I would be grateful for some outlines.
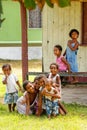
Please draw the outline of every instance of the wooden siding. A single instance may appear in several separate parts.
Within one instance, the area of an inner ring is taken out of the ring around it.
[[[53,53],[53,49],[54,45],[59,44],[61,44],[63,48],[63,53],[66,47],[67,43],[67,41],[71,38],[69,38],[68,34],[71,29],[74,28],[78,29],[80,33],[79,39],[78,39],[81,43],[82,34],[81,36],[82,27],[82,23],[81,18],[82,20],[82,14],[81,5],[82,3],[78,1],[72,1],[71,4],[71,6],[63,8],[58,7],[55,3],[54,8],[55,9],[52,9],[45,5],[45,7],[43,9],[43,61],[44,71],[49,71],[49,67],[50,63],[55,62],[55,58],[56,58]],[[87,63],[86,59],[87,55],[87,47],[79,47],[78,56],[79,70],[80,72],[84,72],[87,71]]]

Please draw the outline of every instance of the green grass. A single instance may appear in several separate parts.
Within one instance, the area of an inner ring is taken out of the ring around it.
[[[68,114],[66,116],[62,116],[60,115],[55,118],[53,118],[50,120],[45,116],[47,115],[42,115],[41,117],[37,117],[34,115],[27,116],[27,117],[23,115],[18,114],[17,112],[9,113],[8,110],[7,105],[5,105],[2,103],[0,103],[0,130],[87,130],[87,108],[86,106],[82,106],[75,104],[65,104],[66,110],[67,108]],[[0,81],[0,97],[3,97],[5,92],[5,87]],[[33,80],[34,77],[30,77],[31,79],[29,80]],[[21,82],[21,78],[19,77],[20,82]],[[21,95],[21,93],[18,94]]]
[[[47,115],[43,115],[40,117],[36,117],[35,115],[27,116],[28,117],[21,115],[20,116],[17,112],[11,113],[8,112],[7,109],[6,105],[4,105],[0,104],[0,130],[87,130],[87,107],[83,106],[80,106],[76,104],[71,105],[73,104],[68,105],[70,104],[65,104],[66,107],[68,111],[68,114],[66,116],[62,116],[60,115],[55,118],[53,118],[49,120],[46,116]]]

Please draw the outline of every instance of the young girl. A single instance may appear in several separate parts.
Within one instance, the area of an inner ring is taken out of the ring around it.
[[[71,72],[78,72],[78,68],[77,59],[77,54],[79,43],[77,40],[77,39],[79,35],[79,34],[78,30],[74,29],[72,29],[69,33],[70,38],[71,36],[71,40],[68,41],[66,52],[66,58],[69,64],[70,64],[70,68]],[[72,83],[77,83],[78,81],[79,80],[75,77],[72,77],[73,79]]]
[[[11,73],[11,66],[9,64],[5,64],[2,66],[2,70],[5,76],[4,76],[2,81],[4,85],[5,83],[6,85],[6,92],[4,100],[6,104],[8,104],[9,113],[10,112],[15,110],[16,103],[18,98],[18,91],[16,87],[17,84],[20,90],[22,90],[21,87],[21,86],[17,78],[14,74]]]
[[[66,72],[66,71],[70,72],[70,65],[69,64],[61,53],[62,53],[62,47],[59,45],[55,45],[54,48],[54,55],[56,55],[56,63],[57,63],[59,67],[59,71],[62,72]]]
[[[61,82],[59,74],[58,75],[59,69],[58,64],[54,63],[51,63],[50,68],[50,75],[49,73],[48,78],[52,80],[53,82],[53,87],[57,88],[55,89],[59,92],[60,98],[61,96]],[[59,110],[60,114],[65,115],[67,112],[65,108],[61,102],[60,101],[61,97],[58,101],[59,106]]]
[[[50,72],[48,76],[48,79],[51,79],[53,83],[53,85],[59,92],[61,98],[61,81],[60,77],[58,73],[59,72],[59,68],[57,64],[55,63],[51,63],[50,66]]]

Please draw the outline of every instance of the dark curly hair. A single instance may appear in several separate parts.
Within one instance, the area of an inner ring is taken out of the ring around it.
[[[9,64],[5,64],[2,66],[2,70],[7,67],[8,67],[10,71],[11,69],[11,65]]]
[[[79,31],[76,29],[71,29],[69,33],[70,38],[71,37],[73,32],[76,32],[79,36]]]
[[[54,47],[58,49],[60,51],[62,51],[62,46],[60,45],[55,45]]]
[[[30,81],[26,80],[23,82],[23,89],[26,90],[26,87],[29,82]]]
[[[55,65],[58,70],[59,68],[59,67],[57,63],[51,63],[49,68],[51,68],[52,65]]]

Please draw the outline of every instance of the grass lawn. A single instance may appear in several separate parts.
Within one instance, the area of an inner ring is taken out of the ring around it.
[[[47,119],[46,115],[42,115],[41,117],[37,117],[33,115],[27,117],[22,115],[19,115],[17,112],[11,113],[8,112],[7,109],[6,105],[0,104],[0,130],[87,130],[87,107],[81,106],[74,104],[75,105],[70,104],[69,106],[69,104],[65,105],[68,111],[68,114],[66,116],[62,116],[60,115],[55,118],[48,120],[50,119]]]
[[[0,130],[87,130],[87,108],[86,106],[82,106],[75,104],[65,104],[66,109],[68,110],[68,114],[66,116],[62,116],[60,115],[55,118],[53,118],[49,120],[46,116],[47,115],[43,115],[40,117],[36,117],[35,115],[31,115],[26,117],[27,116],[20,115],[16,112],[10,113],[8,112],[7,105],[4,105],[2,99],[4,96],[5,90],[5,86],[0,81]],[[11,63],[13,67],[13,71],[17,73],[20,81],[22,84],[21,71],[21,64],[19,64],[19,62],[14,63],[12,61]],[[30,63],[31,68],[33,64],[34,66],[34,62],[32,62],[32,65]],[[39,65],[41,66],[41,62],[38,61]],[[30,77],[30,80],[33,80],[33,77]],[[2,79],[2,75],[0,75],[0,79]],[[37,67],[37,62],[35,66]],[[35,67],[34,68],[35,70]],[[39,68],[38,69],[39,71]]]

